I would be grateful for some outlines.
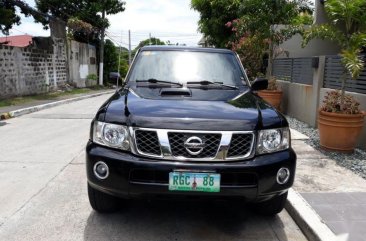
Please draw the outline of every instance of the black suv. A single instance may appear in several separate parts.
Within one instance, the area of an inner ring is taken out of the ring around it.
[[[282,210],[287,198],[287,191],[293,183],[296,163],[296,155],[290,145],[290,133],[286,119],[275,109],[258,97],[254,91],[265,89],[269,82],[265,79],[258,79],[250,83],[237,55],[231,50],[199,48],[148,46],[139,50],[127,75],[125,85],[103,104],[97,113],[91,125],[90,138],[86,148],[86,156],[89,200],[92,207],[99,212],[114,211],[117,207],[119,198],[129,199],[138,198],[177,198],[181,199],[194,196],[202,198],[241,198],[247,202],[254,203],[263,214],[276,214]]]

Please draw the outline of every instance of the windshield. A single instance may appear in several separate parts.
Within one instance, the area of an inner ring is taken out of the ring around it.
[[[173,82],[184,83],[195,81],[207,81],[218,82],[229,85],[239,85],[244,83],[240,80],[244,78],[236,58],[234,54],[224,53],[198,52],[183,51],[142,51],[138,56],[135,64],[130,76],[130,81],[154,79]]]

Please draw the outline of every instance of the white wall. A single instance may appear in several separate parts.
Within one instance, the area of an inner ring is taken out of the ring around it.
[[[69,80],[74,83],[78,87],[86,87],[86,77],[90,74],[97,74],[96,55],[96,49],[94,46],[84,43],[82,43],[72,40],[68,42],[69,46]],[[95,62],[90,61],[94,57]]]

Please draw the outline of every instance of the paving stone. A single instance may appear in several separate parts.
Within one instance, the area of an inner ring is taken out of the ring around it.
[[[348,238],[342,240],[353,241],[366,241],[366,237],[365,232],[366,222],[364,221],[339,222],[335,221],[336,222],[327,222],[328,225],[331,230],[337,235],[342,235],[342,234]]]
[[[348,241],[355,241],[366,240],[366,203],[362,201],[366,199],[366,192],[358,192],[354,193],[350,192],[344,192],[342,193],[302,193],[302,195],[305,199],[314,209],[320,216],[334,233],[338,235],[345,234],[343,235],[348,235]]]

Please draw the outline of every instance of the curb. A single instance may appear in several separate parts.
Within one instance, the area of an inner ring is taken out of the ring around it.
[[[337,240],[336,236],[329,228],[315,211],[306,201],[300,194],[291,188],[288,192],[288,197],[285,208],[290,215],[300,228],[307,238],[311,241],[332,241]]]
[[[111,91],[107,91],[88,95],[62,100],[49,103],[20,109],[13,111],[8,112],[10,113],[0,113],[1,120],[12,118],[31,113],[46,109],[57,106],[77,101],[81,100],[95,97],[106,94],[114,93],[116,91],[114,90],[109,90]]]

